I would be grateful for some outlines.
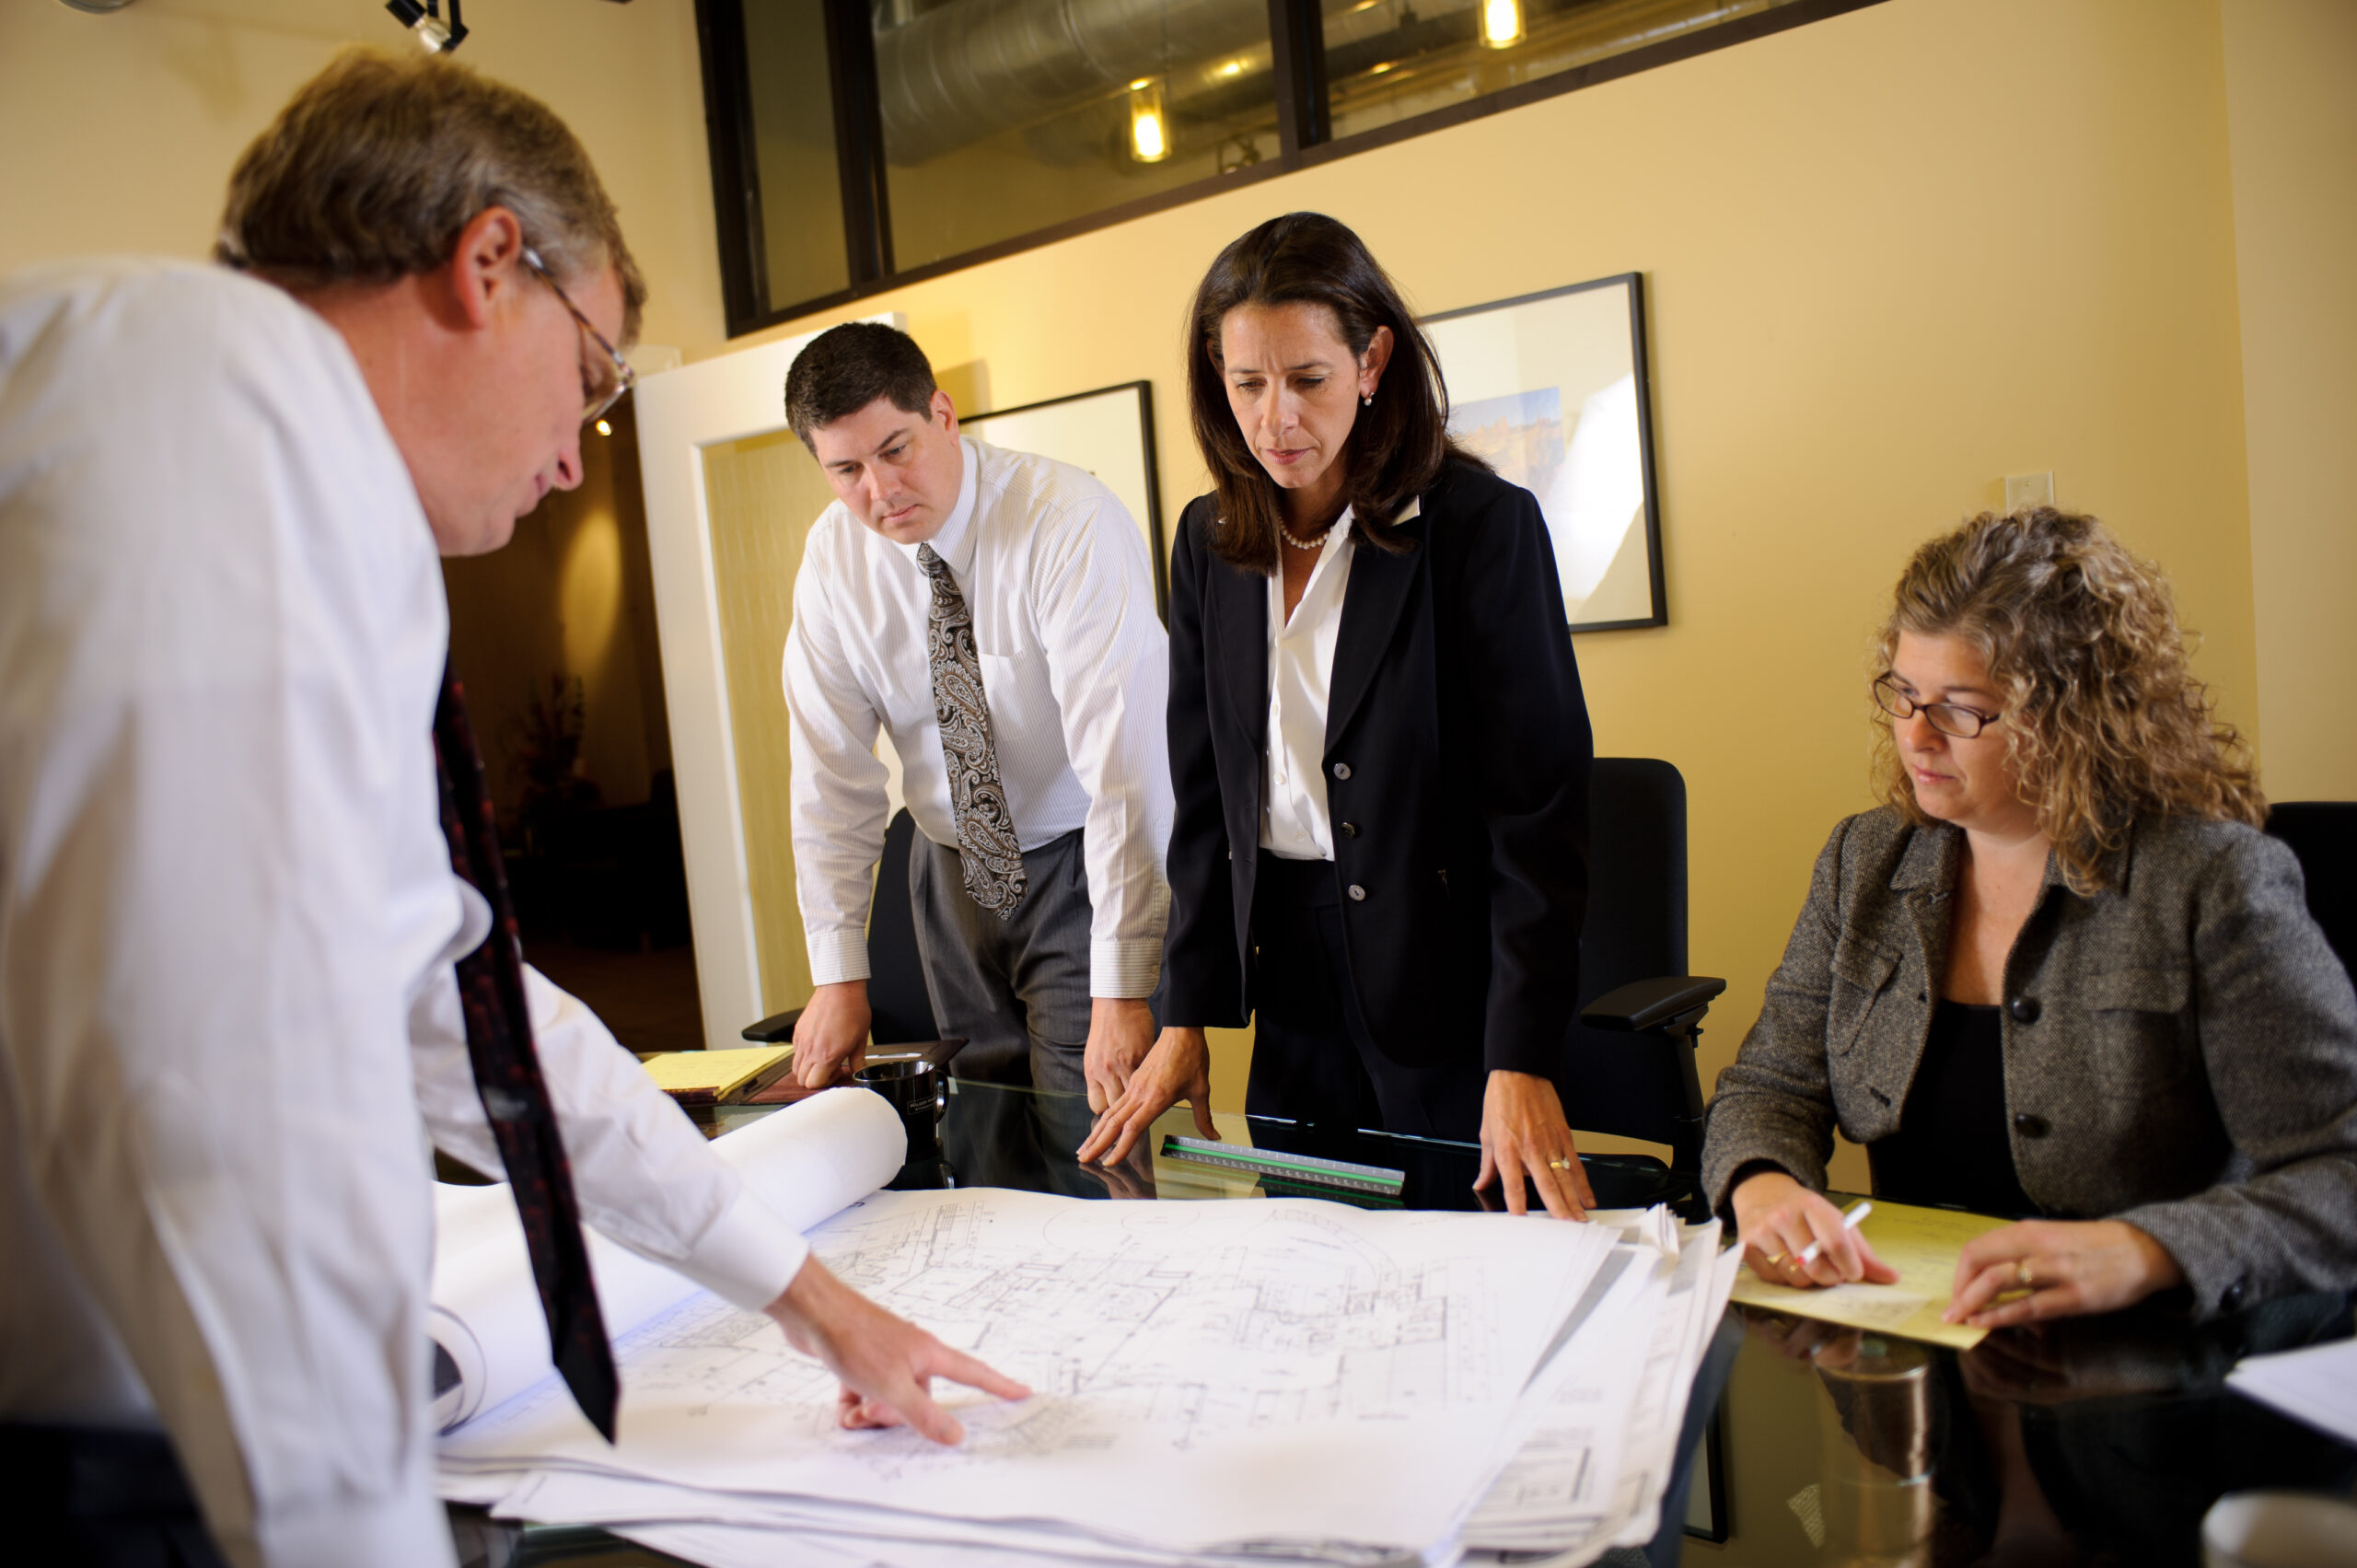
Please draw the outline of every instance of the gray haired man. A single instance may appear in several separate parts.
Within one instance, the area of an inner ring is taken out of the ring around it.
[[[549,489],[580,482],[579,427],[622,391],[643,286],[586,155],[545,106],[446,62],[348,56],[306,87],[238,165],[215,268],[131,261],[41,270],[0,283],[0,1485],[9,1535],[54,1562],[419,1565],[454,1560],[434,1482],[425,1343],[433,1217],[427,1138],[480,1167],[509,1169],[565,1376],[590,1419],[611,1428],[614,1380],[574,1215],[780,1325],[841,1376],[846,1425],[906,1421],[942,1441],[959,1431],[926,1393],[935,1374],[1015,1396],[1019,1388],[853,1294],[734,1174],[587,1011],[518,962],[495,877],[462,884],[453,860],[496,865],[458,692],[445,676],[448,629],[436,556],[494,551]]]

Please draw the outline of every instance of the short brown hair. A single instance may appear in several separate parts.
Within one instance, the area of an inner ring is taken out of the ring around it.
[[[1355,421],[1341,460],[1346,464],[1342,494],[1353,508],[1354,539],[1391,552],[1407,547],[1399,535],[1371,529],[1429,488],[1451,457],[1487,468],[1447,436],[1448,401],[1438,358],[1390,279],[1355,233],[1330,215],[1299,211],[1263,223],[1225,248],[1202,280],[1190,310],[1185,348],[1190,422],[1216,492],[1219,522],[1210,542],[1215,553],[1234,565],[1268,574],[1279,569],[1281,505],[1277,488],[1242,435],[1229,403],[1221,360],[1221,326],[1229,311],[1246,305],[1315,304],[1329,309],[1353,355],[1364,355],[1378,327],[1393,332],[1392,358],[1369,407]]]
[[[784,411],[790,426],[808,447],[813,431],[856,412],[883,397],[902,412],[927,414],[938,385],[927,357],[911,335],[880,322],[853,321],[828,330],[804,347],[789,369],[784,388]]]
[[[2102,862],[2141,816],[2173,814],[2262,825],[2267,810],[2240,734],[2213,717],[2208,688],[2187,668],[2186,645],[2166,579],[2156,565],[2132,555],[2092,517],[2040,506],[2002,516],[1984,513],[1919,549],[1900,579],[1878,650],[1887,671],[1900,633],[1958,636],[1980,654],[2004,703],[2003,730],[2044,832],[2075,889],[2100,888]],[[1886,801],[1914,821],[1925,821],[1886,721],[1877,732],[1879,788]]]
[[[622,238],[617,214],[585,150],[566,125],[540,100],[439,55],[393,55],[353,49],[304,86],[239,159],[232,174],[215,253],[217,261],[298,289],[343,282],[389,283],[442,267],[468,222],[494,205],[515,214],[528,242],[561,280],[591,278],[610,263],[623,287],[625,343],[635,339],[647,289]]]

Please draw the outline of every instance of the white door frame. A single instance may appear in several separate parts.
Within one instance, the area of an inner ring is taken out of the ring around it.
[[[739,1047],[741,1028],[772,1012],[762,992],[709,524],[703,451],[708,447],[784,430],[783,391],[787,371],[816,331],[726,354],[643,378],[634,395],[655,600],[706,1047]],[[898,313],[866,318],[904,328]]]

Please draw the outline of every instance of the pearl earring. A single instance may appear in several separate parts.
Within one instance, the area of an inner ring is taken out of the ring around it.
[[[1371,408],[1373,400],[1371,392],[1363,396],[1363,407]]]

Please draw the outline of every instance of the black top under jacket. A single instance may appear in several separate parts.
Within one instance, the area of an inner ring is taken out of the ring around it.
[[[1396,532],[1414,544],[1399,554],[1359,544],[1351,565],[1332,670],[1324,764],[1352,982],[1376,1047],[1402,1065],[1433,1066],[1471,1056],[1484,1066],[1556,1076],[1578,1003],[1580,939],[1588,886],[1588,796],[1593,745],[1550,538],[1531,494],[1469,463],[1451,460]],[[1269,702],[1267,577],[1224,563],[1209,548],[1216,498],[1202,496],[1182,514],[1172,568],[1168,731],[1177,816],[1167,860],[1172,897],[1166,970],[1165,1025],[1241,1027],[1253,1006],[1249,927],[1259,843]]]

